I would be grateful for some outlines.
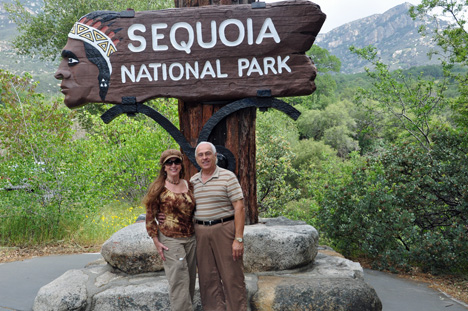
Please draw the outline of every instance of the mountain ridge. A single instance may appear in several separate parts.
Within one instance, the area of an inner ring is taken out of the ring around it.
[[[391,69],[406,69],[411,67],[435,64],[439,61],[435,59],[430,59],[427,55],[430,51],[438,48],[429,37],[422,37],[418,32],[419,27],[424,24],[429,31],[435,29],[436,25],[428,19],[424,23],[421,21],[414,21],[409,15],[408,11],[411,6],[409,3],[403,3],[392,8],[381,14],[376,14],[347,23],[328,32],[319,34],[314,44],[326,49],[332,54],[340,58],[342,65],[341,72],[349,74],[356,73],[364,71],[364,67],[368,65],[367,61],[360,59],[349,51],[350,46],[361,48],[372,45],[377,49],[378,55],[384,63],[389,64]]]

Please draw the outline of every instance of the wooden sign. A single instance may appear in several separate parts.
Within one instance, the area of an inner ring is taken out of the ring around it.
[[[209,6],[194,8],[182,8],[153,11],[136,12],[129,10],[121,12],[99,11],[88,14],[76,23],[70,32],[67,44],[62,51],[63,58],[55,77],[62,80],[61,87],[65,97],[65,104],[72,109],[90,102],[122,103],[123,98],[135,97],[137,102],[144,102],[149,99],[159,97],[175,97],[187,102],[198,101],[230,100],[257,96],[257,91],[270,90],[272,96],[297,96],[311,94],[315,89],[314,79],[317,71],[305,52],[310,49],[325,19],[325,14],[321,12],[319,6],[309,1],[286,1],[267,4],[260,2],[242,5]]]

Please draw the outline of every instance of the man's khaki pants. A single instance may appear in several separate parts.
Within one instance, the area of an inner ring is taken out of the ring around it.
[[[241,260],[234,261],[232,255],[232,244],[234,240],[235,229],[234,220],[210,226],[195,224],[195,230],[197,242],[197,257],[199,281],[201,298],[204,311],[243,311],[247,310],[247,306],[246,289],[244,280],[243,261]]]

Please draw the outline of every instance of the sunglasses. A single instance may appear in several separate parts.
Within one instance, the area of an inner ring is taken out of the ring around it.
[[[172,166],[172,164],[174,164],[178,165],[182,163],[182,161],[181,160],[177,158],[178,159],[170,160],[167,161],[163,164],[166,166]]]

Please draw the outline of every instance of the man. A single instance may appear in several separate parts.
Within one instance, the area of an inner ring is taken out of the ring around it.
[[[215,146],[208,142],[200,142],[195,150],[196,161],[202,170],[193,176],[190,181],[193,185],[196,204],[195,219],[195,232],[197,243],[197,258],[200,288],[202,304],[205,311],[217,311],[221,310],[234,311],[242,311],[247,310],[247,301],[242,259],[244,250],[243,238],[245,218],[242,190],[235,175],[230,171],[217,166],[217,155]]]

